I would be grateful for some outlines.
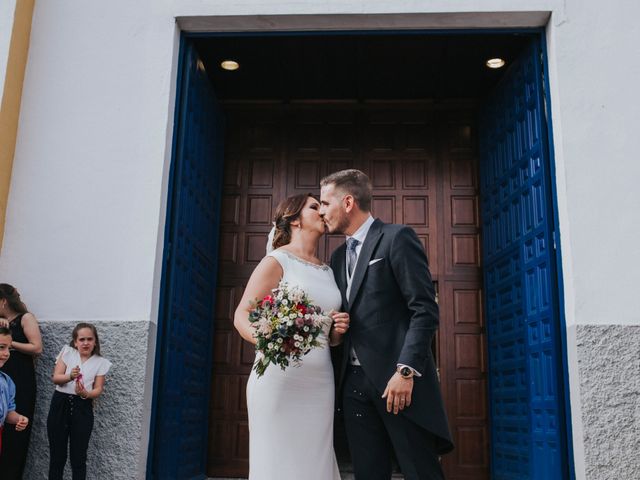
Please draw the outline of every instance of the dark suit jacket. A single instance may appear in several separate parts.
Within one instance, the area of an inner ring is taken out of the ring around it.
[[[370,228],[359,255],[352,282],[349,298],[346,298],[346,245],[341,246],[332,254],[331,263],[337,284],[342,294],[343,309],[350,313],[351,323],[344,340],[344,353],[338,374],[339,390],[347,367],[350,348],[354,348],[366,376],[376,386],[381,396],[398,363],[409,365],[423,375],[415,378],[411,405],[401,413],[409,419],[434,434],[438,440],[438,452],[443,453],[450,451],[453,447],[431,350],[432,340],[438,326],[438,308],[425,253],[419,240],[412,228],[402,225],[385,224],[377,218]],[[381,260],[369,265],[375,258]]]

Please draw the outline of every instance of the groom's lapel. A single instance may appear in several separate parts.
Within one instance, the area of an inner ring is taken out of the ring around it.
[[[337,285],[340,291],[343,305],[347,306],[346,291],[347,287],[346,270],[346,243],[340,246],[335,254],[336,259],[335,262],[335,272],[334,270]]]
[[[374,250],[382,235],[382,229],[383,223],[377,218],[373,223],[370,228],[358,257],[349,295],[349,305],[352,305],[362,284],[370,260]]]

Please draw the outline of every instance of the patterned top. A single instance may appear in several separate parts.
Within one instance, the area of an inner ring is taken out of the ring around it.
[[[9,376],[2,372],[0,372],[0,427],[4,425],[5,420],[8,413],[16,410],[15,401],[15,385]]]

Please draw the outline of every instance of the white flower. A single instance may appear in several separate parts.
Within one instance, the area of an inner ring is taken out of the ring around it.
[[[304,297],[304,291],[299,288],[295,287],[297,288],[292,289],[289,296],[290,300],[294,303],[300,303],[303,301]]]
[[[282,302],[283,305],[287,306],[289,302],[287,299],[283,299]]]
[[[288,326],[292,326],[293,324],[293,320],[289,320],[287,323]]]
[[[269,349],[273,349],[274,345],[271,341],[270,344],[269,342],[267,346],[268,348]]]
[[[282,318],[283,316],[282,312],[278,312],[277,315],[278,318]]]
[[[294,345],[296,348],[300,347],[300,342],[295,342]]]
[[[283,339],[281,338],[279,338],[276,340],[278,344],[281,344],[283,341]]]
[[[255,326],[256,330],[257,333],[262,335],[268,338],[270,336],[272,332],[272,328],[271,324],[267,319],[263,317],[258,322],[257,321]]]
[[[309,331],[309,327],[308,326],[304,326],[303,329],[304,332],[308,332]]]
[[[304,317],[305,319],[309,319],[311,318],[310,314],[305,314]]]
[[[291,319],[295,319],[297,315],[295,313],[291,313],[290,315],[289,313],[289,318]]]

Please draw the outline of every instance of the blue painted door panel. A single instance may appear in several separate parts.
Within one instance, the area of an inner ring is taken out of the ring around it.
[[[154,417],[149,478],[157,479],[180,479],[205,478],[208,430],[208,411],[217,267],[218,232],[223,158],[223,118],[204,68],[192,43],[183,39],[181,50],[181,76],[179,83],[176,125],[166,232],[165,257],[158,336],[157,377],[154,399]]]
[[[543,78],[539,44],[533,42],[510,67],[499,85],[487,100],[480,117],[481,191],[486,307],[488,326],[491,417],[492,477],[496,479],[531,479],[558,480],[568,478],[561,354],[553,239],[553,225],[545,112],[543,100]]]

